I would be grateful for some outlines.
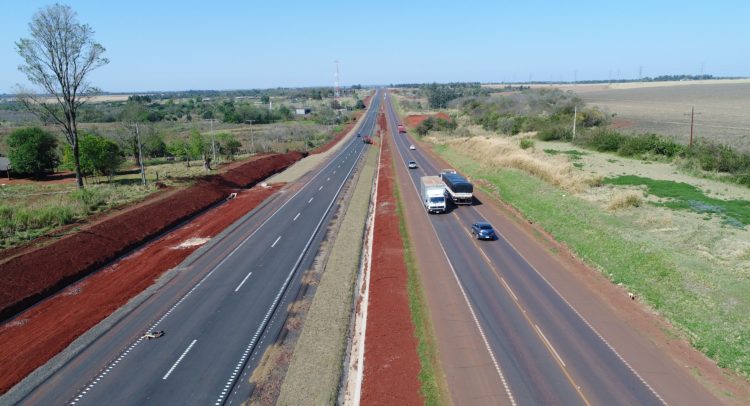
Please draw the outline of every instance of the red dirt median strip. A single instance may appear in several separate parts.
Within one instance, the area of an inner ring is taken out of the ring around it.
[[[378,179],[378,197],[375,217],[371,276],[365,344],[365,357],[361,401],[361,405],[388,404],[406,404],[410,405],[423,404],[418,376],[420,371],[420,362],[416,351],[417,345],[409,305],[407,286],[408,277],[399,225],[395,195],[395,184],[393,167],[388,138],[383,136],[381,158]]]
[[[237,198],[208,211],[186,225],[83,280],[70,286],[63,291],[21,314],[14,320],[0,327],[0,394],[4,393],[30,373],[64,349],[74,340],[148,287],[162,274],[180,263],[209,239],[214,236],[252,210],[282,186],[278,184],[271,187],[258,187],[239,193]]]
[[[48,245],[16,256],[0,264],[0,321],[4,321],[43,299],[101,267],[141,243],[176,225],[224,198],[233,190],[255,183],[287,167],[302,157],[301,153],[291,152],[286,154],[265,156],[239,166],[219,175],[206,176],[198,181],[196,185],[169,195],[162,199],[125,211]]]

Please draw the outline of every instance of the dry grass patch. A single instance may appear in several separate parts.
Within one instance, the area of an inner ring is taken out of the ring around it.
[[[642,193],[636,191],[630,190],[624,190],[620,191],[617,191],[613,196],[607,206],[607,210],[614,211],[634,207],[640,207],[643,203]]]
[[[602,177],[597,175],[586,173],[575,168],[566,157],[550,156],[532,149],[523,149],[515,138],[492,136],[484,130],[477,126],[473,126],[468,130],[473,134],[483,134],[478,136],[455,138],[443,136],[430,137],[429,141],[435,141],[439,143],[446,144],[459,152],[473,157],[484,166],[488,167],[517,169],[532,175],[550,184],[572,192],[580,192],[592,186],[601,185]]]

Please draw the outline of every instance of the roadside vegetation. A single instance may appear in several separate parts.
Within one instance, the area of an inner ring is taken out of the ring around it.
[[[159,95],[133,95],[123,101],[99,102],[84,105],[78,125],[79,168],[87,192],[76,192],[71,179],[76,162],[70,143],[63,142],[59,131],[24,112],[23,106],[10,102],[0,102],[0,117],[11,118],[0,125],[0,154],[7,155],[13,165],[10,174],[0,173],[0,249],[6,249],[46,234],[55,228],[83,221],[88,216],[139,201],[166,186],[182,187],[192,183],[195,178],[215,171],[225,164],[259,153],[312,150],[326,143],[351,120],[356,109],[363,107],[362,99],[368,92],[355,87],[345,90],[340,102],[341,113],[334,111],[325,89],[293,89],[239,92],[212,92]],[[310,115],[294,116],[294,106],[317,106]],[[140,161],[144,164],[146,187],[141,184]],[[273,110],[257,105],[261,101],[275,106]]]
[[[686,339],[721,365],[750,378],[750,291],[750,216],[750,190],[744,180],[748,170],[748,156],[725,146],[698,143],[690,147],[653,134],[628,136],[607,128],[607,117],[580,105],[575,140],[572,136],[572,95],[551,91],[544,94],[513,94],[510,99],[454,101],[450,111],[457,125],[455,129],[431,130],[421,138],[485,192],[508,203],[570,248],[579,258],[611,279],[613,283],[622,284],[676,326]]]
[[[69,185],[51,185],[47,186],[31,185],[19,185],[11,187],[1,187],[0,192],[0,249],[6,249],[46,234],[53,229],[80,221],[91,215],[139,201],[155,191],[155,187],[114,187],[106,185],[94,185],[84,189],[78,189]]]

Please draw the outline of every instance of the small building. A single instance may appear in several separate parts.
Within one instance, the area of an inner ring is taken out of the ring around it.
[[[311,113],[311,109],[309,108],[295,108],[295,114],[298,115],[306,115]]]
[[[7,176],[8,180],[10,177],[11,164],[8,158],[4,157],[0,157],[0,174]]]

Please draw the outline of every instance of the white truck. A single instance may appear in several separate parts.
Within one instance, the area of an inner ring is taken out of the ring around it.
[[[442,180],[437,176],[423,176],[420,180],[420,193],[422,201],[428,213],[442,213],[446,211],[446,206],[445,193],[446,187]]]

